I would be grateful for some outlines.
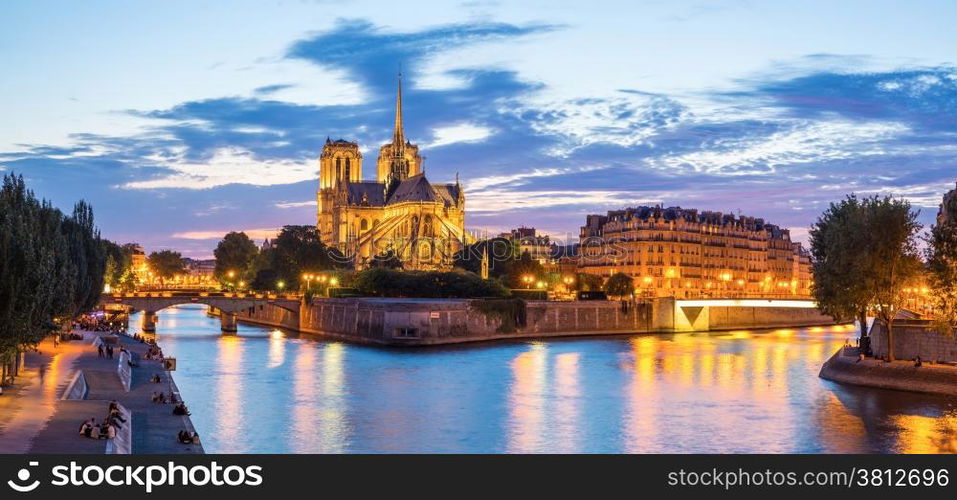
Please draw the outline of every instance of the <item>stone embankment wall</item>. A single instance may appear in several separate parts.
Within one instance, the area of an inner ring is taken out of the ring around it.
[[[854,355],[843,355],[843,349],[835,354],[822,366],[819,376],[824,379],[847,384],[886,389],[957,396],[957,368],[949,365],[924,364],[916,368],[912,362],[902,361],[891,363],[873,359],[860,360]]]
[[[900,359],[912,360],[919,355],[924,361],[953,363],[957,361],[957,332],[951,335],[945,335],[933,329],[929,321],[925,320],[904,319],[893,322],[893,331],[895,358]],[[883,323],[875,321],[870,333],[872,351],[877,358],[887,355],[888,350],[887,333]]]
[[[710,330],[718,330],[806,326],[834,324],[833,318],[822,314],[815,308],[758,307],[711,307],[709,312]]]
[[[471,300],[386,299],[318,299],[301,309],[300,331],[362,342],[393,345],[420,345],[443,344],[494,339],[645,332],[651,331],[651,306],[647,304],[630,304],[624,308],[619,302],[603,301],[558,302],[530,301],[526,303],[525,324],[512,328],[494,313],[485,313]]]
[[[265,306],[259,305],[240,310],[237,314],[237,321],[277,327],[293,330],[298,330],[300,318],[298,313],[277,306],[269,305]]]
[[[585,301],[561,302],[527,301],[523,322],[505,321],[502,312],[488,307],[491,301],[459,299],[350,298],[346,299],[316,299],[301,305],[299,314],[271,305],[259,306],[238,311],[238,321],[283,328],[356,342],[392,345],[430,345],[499,339],[586,335],[790,327],[833,324],[833,320],[812,308],[765,307],[700,307],[694,311],[695,321],[677,319],[689,312],[677,307],[674,299],[657,299],[649,302]]]

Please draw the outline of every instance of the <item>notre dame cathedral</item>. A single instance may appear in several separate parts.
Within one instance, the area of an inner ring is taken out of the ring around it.
[[[403,130],[401,75],[399,76],[393,142],[381,146],[376,164],[377,181],[362,181],[362,156],[357,143],[340,139],[335,141],[327,139],[320,158],[317,225],[323,242],[340,250],[342,254],[354,260],[357,269],[367,268],[374,257],[394,254],[402,261],[404,269],[417,270],[451,269],[453,255],[463,247],[466,236],[464,229],[464,192],[457,179],[454,184],[431,184],[424,175],[418,147],[407,140]]]

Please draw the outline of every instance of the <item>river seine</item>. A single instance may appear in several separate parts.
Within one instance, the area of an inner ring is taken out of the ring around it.
[[[957,399],[845,386],[818,379],[819,366],[855,333],[853,326],[755,331],[553,339],[545,341],[515,341],[409,350],[360,346],[241,323],[238,335],[222,336],[218,319],[207,317],[203,306],[184,305],[160,311],[156,337],[166,355],[179,359],[175,377],[208,453],[392,453],[396,452],[501,453],[749,453],[952,452],[957,450]]]

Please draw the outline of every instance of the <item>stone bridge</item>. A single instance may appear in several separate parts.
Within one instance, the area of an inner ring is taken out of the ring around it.
[[[128,307],[133,311],[143,311],[141,327],[143,332],[155,332],[156,318],[157,311],[180,304],[204,304],[220,311],[221,327],[223,332],[237,332],[236,314],[245,310],[251,310],[258,307],[278,307],[298,314],[301,306],[301,298],[294,295],[253,294],[221,292],[200,292],[166,291],[164,292],[136,292],[120,294],[102,294],[101,305],[120,305]]]

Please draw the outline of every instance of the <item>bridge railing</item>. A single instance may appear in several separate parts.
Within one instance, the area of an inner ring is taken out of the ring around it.
[[[254,292],[221,292],[179,291],[133,291],[135,292],[109,293],[102,294],[105,299],[124,299],[147,298],[204,298],[209,297],[232,298],[278,299],[293,300],[300,300],[301,296],[294,294],[256,293]]]

